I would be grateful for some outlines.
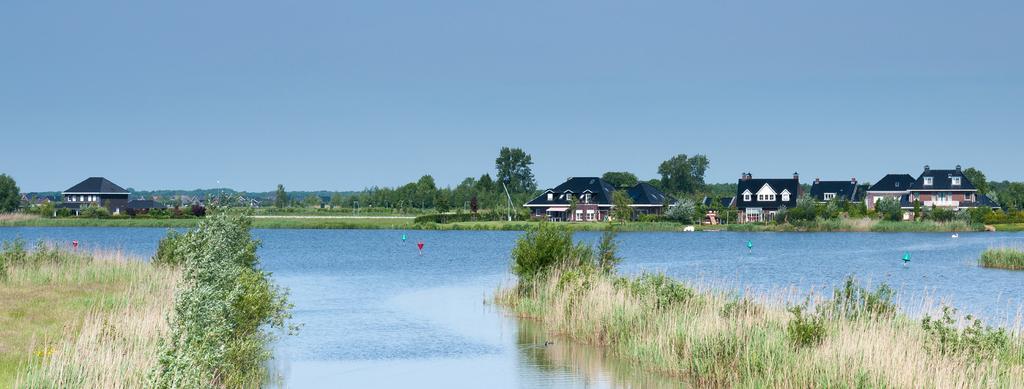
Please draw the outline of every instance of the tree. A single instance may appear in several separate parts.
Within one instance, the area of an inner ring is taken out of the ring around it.
[[[13,178],[5,174],[0,174],[0,212],[11,212],[17,210],[20,204],[20,190]]]
[[[613,207],[612,211],[614,219],[624,222],[632,219],[633,211],[630,205],[632,205],[632,199],[623,191],[615,191],[613,194]]]
[[[617,243],[615,239],[617,234],[614,227],[605,230],[603,234],[598,247],[598,267],[606,274],[612,274],[617,266],[621,261],[621,257],[617,256]]]
[[[602,175],[602,179],[606,181],[616,188],[635,186],[639,181],[635,174],[628,172],[607,172]]]
[[[489,174],[484,174],[476,181],[476,189],[478,193],[489,193],[493,192],[495,188],[493,180]]]
[[[283,185],[282,184],[278,184],[275,197],[274,204],[275,208],[284,208],[288,206],[289,201],[287,193]]]
[[[344,203],[343,196],[339,193],[336,192],[331,195],[329,202],[330,206],[333,208],[337,207],[341,207]]]
[[[421,208],[425,208],[433,206],[433,201],[436,195],[437,190],[435,182],[431,175],[424,175],[419,179],[415,185],[416,199],[418,201]]]
[[[689,199],[680,200],[676,205],[668,207],[665,213],[666,218],[677,222],[689,224],[695,221],[697,213],[697,208],[695,202]]]
[[[448,198],[444,193],[438,193],[438,194],[434,202],[434,206],[438,213],[445,213],[450,210],[450,206]]]
[[[875,206],[876,212],[885,220],[898,221],[902,219],[902,210],[899,201],[894,198],[887,197],[878,201]]]
[[[684,154],[679,154],[666,161],[662,162],[658,169],[658,174],[661,174],[661,184],[664,189],[670,192],[675,193],[693,194],[700,190],[704,187],[704,176],[709,164],[709,160],[706,156],[699,154],[689,158]]]
[[[473,195],[470,201],[470,209],[473,214],[477,213],[479,208],[478,199],[476,195]]]
[[[503,147],[495,161],[498,181],[507,184],[508,191],[512,193],[529,193],[536,190],[536,183],[530,165],[533,165],[531,156],[521,149],[515,148]]]
[[[989,186],[985,174],[979,170],[973,167],[969,167],[962,172],[965,177],[977,188],[979,194],[987,194],[989,190]]]
[[[307,195],[303,202],[306,207],[319,207],[321,203],[321,199],[316,195],[311,193],[312,194]]]

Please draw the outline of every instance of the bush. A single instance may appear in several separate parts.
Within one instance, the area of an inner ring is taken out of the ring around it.
[[[812,221],[816,219],[818,212],[817,208],[818,208],[816,200],[808,196],[801,196],[797,201],[796,206],[783,212],[787,221]]]
[[[663,274],[655,274],[645,273],[636,278],[629,284],[630,292],[635,296],[642,299],[650,299],[656,309],[663,309],[673,305],[690,301],[696,297],[696,293],[685,285],[668,277]]]
[[[512,271],[520,280],[520,284],[524,286],[530,285],[536,277],[543,274],[557,266],[577,266],[584,263],[591,263],[593,255],[590,247],[581,243],[573,244],[573,232],[568,228],[547,222],[541,222],[536,226],[529,229],[518,239],[512,251],[513,266]]]
[[[859,285],[857,281],[853,276],[848,276],[842,288],[835,288],[832,299],[824,303],[819,310],[833,318],[850,320],[863,319],[875,320],[881,318],[891,318],[896,314],[897,308],[893,300],[895,292],[889,285],[882,283],[873,292]]]
[[[1024,270],[1024,251],[1014,248],[1006,247],[1000,248],[991,248],[984,250],[979,259],[979,265],[983,267],[998,268],[1013,270]]]
[[[794,316],[787,324],[786,329],[787,335],[791,343],[797,347],[807,347],[820,345],[823,342],[826,335],[825,320],[821,315],[812,314],[808,312],[808,303],[806,302],[802,305],[790,306],[787,310]]]
[[[157,250],[151,262],[155,265],[180,266],[184,261],[184,254],[181,249],[184,245],[185,235],[173,230],[169,230],[166,236],[159,241]]]
[[[955,324],[956,309],[943,305],[941,317],[936,319],[926,314],[922,321],[921,325],[927,335],[927,347],[930,352],[946,355],[953,355],[971,358],[979,361],[992,358],[1006,352],[1010,344],[1009,336],[1005,329],[984,326],[981,320],[969,315],[965,317],[967,325],[961,329]]]
[[[608,228],[602,235],[598,248],[597,262],[598,268],[607,274],[613,273],[621,258],[617,256],[617,251],[616,232],[614,228]]]
[[[696,218],[697,211],[696,206],[694,201],[689,199],[684,199],[679,201],[676,205],[669,207],[666,211],[664,217],[669,220],[681,223],[689,224],[693,223]]]
[[[946,222],[954,220],[955,215],[954,211],[944,208],[938,208],[934,207],[927,213],[927,217],[931,220],[939,222]]]
[[[875,203],[875,211],[881,216],[883,220],[898,221],[902,220],[903,211],[898,200],[891,198],[884,198]]]
[[[93,206],[88,206],[79,210],[79,216],[83,218],[109,218],[111,215],[108,209],[103,207]]]
[[[203,205],[195,204],[190,207],[191,214],[196,217],[205,217],[206,213],[206,209]]]
[[[297,327],[288,325],[291,306],[287,300],[287,292],[274,285],[266,272],[259,270],[256,250],[260,243],[250,235],[251,219],[246,215],[221,214],[203,220],[198,227],[180,237],[167,240],[181,245],[170,251],[181,256],[182,279],[175,299],[174,314],[170,321],[168,336],[161,345],[158,364],[151,378],[150,386],[162,388],[183,387],[260,387],[267,375],[266,363],[272,356],[269,346],[275,337],[267,330],[287,328],[294,331]]]

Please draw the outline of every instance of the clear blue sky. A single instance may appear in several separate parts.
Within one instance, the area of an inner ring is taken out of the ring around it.
[[[816,177],[875,181],[888,171],[918,174],[925,163],[937,168],[978,166],[993,179],[1021,180],[1024,120],[1024,1],[594,1],[264,1],[148,1],[20,1],[4,3],[0,18],[0,171],[13,175],[25,191],[61,190],[88,176],[103,175],[124,186],[145,189],[214,187],[218,183],[241,190],[266,191],[281,183],[294,190],[351,190],[373,185],[398,185],[430,172],[442,186],[490,171],[500,146],[520,146],[532,154],[540,187],[552,187],[568,176],[598,175],[608,170],[627,170],[652,179],[659,163],[677,153],[706,153],[711,160],[708,182],[735,181],[744,170],[759,176],[786,176],[797,170],[807,181]]]

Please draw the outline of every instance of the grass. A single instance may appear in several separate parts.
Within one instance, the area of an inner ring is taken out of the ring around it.
[[[1019,232],[1024,231],[1024,223],[1009,223],[1005,224],[997,224],[993,225],[996,231],[1004,232],[1002,231],[1010,232]]]
[[[984,327],[975,318],[961,318],[948,309],[940,319],[915,320],[897,311],[889,301],[891,290],[880,288],[872,292],[854,285],[838,290],[831,299],[817,297],[804,304],[786,307],[785,301],[794,301],[792,295],[732,296],[716,292],[714,288],[697,288],[656,275],[628,278],[577,270],[557,270],[528,287],[515,286],[497,291],[495,301],[522,317],[539,321],[550,333],[580,343],[601,346],[611,355],[645,371],[658,372],[699,387],[1020,387],[1024,382],[1024,348],[1018,328],[1014,331]]]
[[[694,225],[697,231],[791,232],[947,232],[984,231],[984,225],[959,222],[909,221],[905,222],[885,221],[864,218],[860,219],[834,219],[796,222],[785,224],[762,224],[758,223],[715,225]],[[254,218],[253,228],[280,229],[395,229],[418,230],[490,230],[523,231],[539,222],[533,221],[489,221],[442,223],[414,223],[412,219],[358,218],[338,218],[322,217],[312,218],[295,215],[296,217],[278,216],[271,218]],[[41,218],[28,215],[21,217],[0,218],[0,227],[32,226],[37,227],[141,227],[164,228],[192,228],[199,224],[202,218],[172,219],[138,219],[122,218],[100,219],[66,218]],[[624,231],[683,231],[685,224],[663,221],[659,222],[636,222],[614,223],[617,230]],[[602,231],[608,228],[609,222],[575,222],[563,224],[576,231]]]
[[[25,252],[21,260],[8,264],[6,280],[0,281],[0,387],[139,387],[144,385],[145,376],[156,362],[157,340],[166,327],[166,316],[170,313],[177,271],[153,267],[136,258],[129,258],[118,252],[76,253],[38,245],[36,250]],[[8,259],[12,258],[10,249],[1,254]]]
[[[1005,269],[1012,270],[1024,270],[1024,250],[1008,247],[1003,247],[999,248],[990,248],[985,250],[981,255],[978,261],[980,266],[984,267]]]

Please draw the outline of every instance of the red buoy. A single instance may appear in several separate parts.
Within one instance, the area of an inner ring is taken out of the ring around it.
[[[417,244],[417,246],[419,250],[420,255],[422,255],[422,253],[424,246],[424,242],[420,241]]]

